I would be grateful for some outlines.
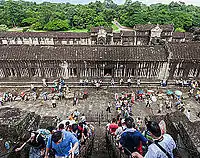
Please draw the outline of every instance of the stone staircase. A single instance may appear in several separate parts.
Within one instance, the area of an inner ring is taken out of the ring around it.
[[[106,137],[105,130],[105,125],[103,124],[99,124],[101,125],[96,124],[95,127],[95,133],[94,144],[92,154],[90,158],[109,158],[109,157],[106,145],[106,140],[105,135]]]

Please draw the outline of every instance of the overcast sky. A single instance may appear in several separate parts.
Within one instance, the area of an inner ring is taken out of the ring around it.
[[[88,4],[88,3],[93,1],[93,2],[97,0],[25,0],[28,1],[34,1],[38,3],[45,2],[43,1],[54,2],[65,2],[63,3],[68,2],[74,4]],[[160,3],[164,3],[169,4],[172,0],[138,0],[139,1],[149,5],[151,4]],[[191,4],[195,5],[200,6],[200,0],[182,0],[180,1],[185,2],[187,4]],[[116,3],[118,4],[122,4],[126,1],[124,0],[112,0]],[[105,0],[99,0],[103,2]],[[181,0],[174,0],[175,1],[179,1]],[[132,0],[133,2],[137,0],[133,0]]]

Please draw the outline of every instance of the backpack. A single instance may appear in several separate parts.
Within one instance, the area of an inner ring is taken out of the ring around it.
[[[127,148],[131,153],[136,152],[138,152],[138,148],[140,144],[140,140],[139,136],[134,133],[136,132],[127,132],[129,131],[125,132],[127,131],[123,132],[126,134],[124,135],[125,137],[124,141],[125,143],[123,147]],[[124,151],[126,155],[129,155],[129,151],[128,153],[125,149]]]

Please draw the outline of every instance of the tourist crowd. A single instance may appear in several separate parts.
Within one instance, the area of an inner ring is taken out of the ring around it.
[[[29,158],[53,158],[51,157],[60,158],[68,158],[68,157],[72,158],[77,157],[84,146],[89,139],[92,139],[95,131],[94,126],[86,122],[86,119],[83,113],[81,117],[80,114],[76,109],[68,118],[67,120],[64,120],[59,123],[58,123],[57,127],[49,127],[46,129],[39,129],[36,131],[31,131],[31,135],[29,139],[19,147],[14,150],[18,152],[22,150],[26,144],[30,144]]]
[[[119,94],[115,92],[113,105],[114,105],[117,112],[116,118],[113,118],[112,121],[107,124],[106,127],[107,132],[115,138],[113,144],[117,143],[118,147],[127,155],[130,157],[139,158],[161,158],[173,158],[173,150],[177,147],[172,137],[168,134],[166,134],[166,125],[162,122],[158,123],[153,121],[148,121],[147,117],[143,122],[142,117],[138,117],[134,121],[132,113],[134,109],[133,107],[136,102],[144,102],[147,108],[157,105],[158,109],[157,113],[160,113],[166,110],[166,112],[172,108],[185,112],[186,116],[190,119],[190,110],[185,111],[184,98],[181,91],[176,91],[172,92],[171,90],[162,91],[158,89],[158,91],[151,90],[147,90],[139,89],[134,92],[130,93],[123,92]],[[200,95],[199,86],[198,82],[194,81],[196,82],[191,82],[190,89],[196,90]],[[106,111],[111,112],[111,104],[109,101]]]
[[[143,156],[146,158],[173,158],[173,151],[176,147],[175,141],[173,139],[170,135],[165,133],[161,124],[157,124],[159,123],[145,119],[145,125],[146,126],[142,127],[142,121],[137,119],[136,123],[132,117],[125,117],[127,118],[116,120],[114,117],[111,123],[107,124],[106,129],[108,133],[114,137],[114,142],[110,142],[112,143],[116,143],[119,149],[131,158],[131,157],[136,158],[143,158]]]

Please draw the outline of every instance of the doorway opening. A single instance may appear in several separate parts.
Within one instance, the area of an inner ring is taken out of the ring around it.
[[[105,69],[104,70],[104,76],[112,76],[112,69],[107,68]]]

